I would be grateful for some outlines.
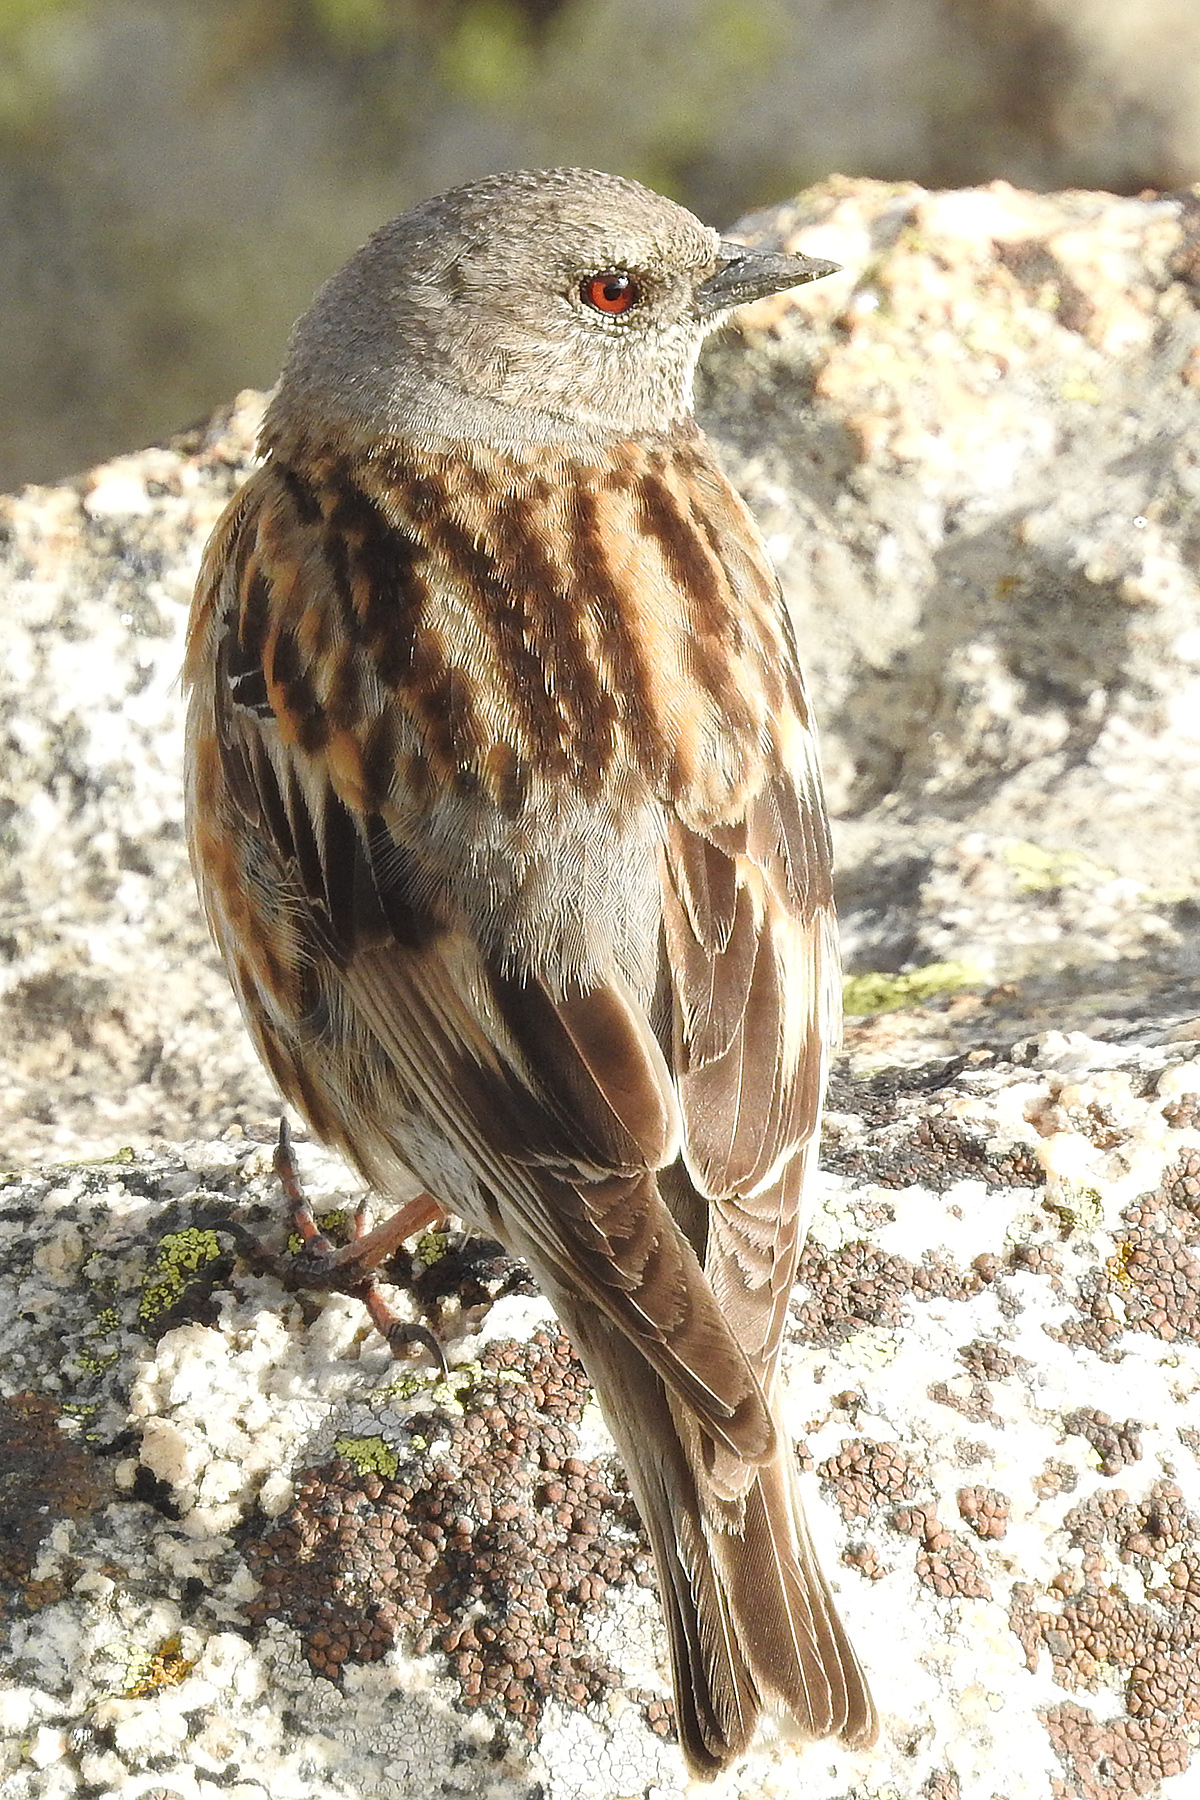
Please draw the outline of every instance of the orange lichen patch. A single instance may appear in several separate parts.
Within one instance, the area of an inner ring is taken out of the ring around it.
[[[993,1407],[991,1389],[984,1383],[975,1379],[965,1391],[957,1390],[944,1381],[932,1382],[927,1389],[929,1398],[938,1404],[947,1406],[972,1422],[998,1424],[1000,1420]]]
[[[874,1548],[868,1545],[861,1544],[848,1547],[843,1553],[841,1560],[846,1566],[854,1569],[871,1581],[878,1581],[885,1576],[886,1570],[879,1560]]]
[[[845,1519],[866,1518],[897,1501],[916,1497],[919,1474],[896,1445],[860,1439],[845,1443],[838,1454],[819,1466],[818,1473],[831,1487]]]
[[[1070,1773],[1067,1780],[1053,1782],[1052,1800],[1118,1800],[1122,1796],[1152,1795],[1166,1777],[1183,1773],[1189,1765],[1189,1748],[1180,1743],[1167,1720],[1099,1722],[1081,1706],[1069,1703],[1048,1710],[1043,1716],[1051,1741]]]
[[[126,1698],[145,1698],[165,1687],[177,1685],[185,1680],[195,1666],[195,1661],[183,1656],[180,1639],[176,1634],[168,1638],[133,1672],[123,1691]]]
[[[978,1554],[965,1539],[947,1530],[940,1520],[933,1500],[918,1500],[918,1490],[928,1482],[896,1445],[860,1439],[844,1444],[840,1452],[819,1466],[818,1473],[830,1486],[846,1520],[882,1522],[893,1531],[919,1540],[915,1567],[917,1578],[943,1598],[991,1598]],[[963,1489],[959,1497],[960,1509],[981,1538],[1002,1536],[1007,1519],[1007,1501],[1000,1494],[981,1489]],[[883,1574],[875,1550],[867,1544],[847,1550],[843,1560],[873,1580]]]
[[[965,1270],[941,1252],[928,1252],[920,1263],[880,1250],[866,1241],[857,1240],[830,1250],[813,1240],[807,1244],[798,1263],[797,1281],[810,1291],[796,1315],[806,1342],[835,1345],[865,1326],[900,1326],[910,1301],[965,1300],[980,1292],[992,1277],[981,1259]]]
[[[1006,1535],[1009,1515],[1009,1503],[1006,1497],[995,1489],[973,1486],[959,1489],[957,1500],[960,1515],[981,1540],[998,1540]]]
[[[892,1522],[897,1529],[918,1539],[921,1545],[916,1561],[917,1578],[943,1598],[991,1598],[991,1590],[984,1577],[978,1555],[966,1540],[946,1530],[932,1505],[899,1509]]]
[[[1022,1367],[1029,1367],[1027,1360],[1016,1356],[1003,1345],[991,1340],[977,1339],[959,1348],[957,1355],[971,1374],[981,1381],[997,1381],[1008,1378],[1018,1373]]]
[[[1124,1466],[1137,1462],[1141,1456],[1141,1427],[1136,1421],[1116,1422],[1100,1409],[1080,1408],[1066,1416],[1063,1428],[1070,1434],[1082,1436],[1098,1453],[1101,1472],[1107,1476],[1115,1476]]]
[[[861,1178],[892,1189],[916,1185],[942,1193],[963,1179],[977,1179],[995,1187],[1044,1187],[1046,1172],[1031,1148],[1021,1143],[994,1150],[985,1137],[951,1116],[915,1117],[914,1106],[936,1100],[936,1095],[909,1096],[894,1081],[889,1094],[881,1077],[877,1082],[857,1081],[832,1088],[832,1103],[856,1111],[875,1130],[869,1143],[854,1138],[844,1142],[836,1129],[826,1134],[823,1165],[845,1176]]]
[[[1200,1151],[1189,1149],[1166,1171],[1158,1188],[1132,1202],[1121,1214],[1118,1250],[1102,1272],[1091,1272],[1079,1284],[1073,1301],[1080,1316],[1050,1330],[1052,1335],[1070,1344],[1079,1344],[1106,1356],[1116,1353],[1121,1336],[1131,1330],[1152,1334],[1169,1343],[1181,1338],[1200,1341]]]
[[[1169,1126],[1175,1129],[1193,1129],[1200,1125],[1200,1093],[1187,1092],[1178,1099],[1163,1106],[1163,1116]]]

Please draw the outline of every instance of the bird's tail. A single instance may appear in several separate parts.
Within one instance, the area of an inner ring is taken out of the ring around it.
[[[865,1678],[838,1616],[807,1530],[795,1479],[792,1449],[782,1426],[773,1457],[758,1467],[742,1467],[741,1494],[727,1499],[732,1484],[713,1479],[711,1449],[633,1346],[594,1312],[589,1319],[571,1318],[569,1328],[598,1393],[651,1541],[670,1642],[679,1738],[692,1772],[711,1778],[747,1747],[761,1713],[790,1715],[793,1735],[809,1739],[837,1736],[853,1747],[867,1747],[877,1734],[877,1719]]]

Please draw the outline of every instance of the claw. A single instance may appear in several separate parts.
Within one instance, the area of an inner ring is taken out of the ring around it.
[[[418,1323],[394,1319],[383,1333],[395,1360],[408,1361],[411,1346],[418,1345],[424,1348],[436,1364],[441,1377],[445,1378],[449,1371],[443,1350],[435,1335],[430,1329]],[[383,1329],[377,1317],[375,1323]]]
[[[434,1334],[424,1326],[399,1319],[384,1300],[375,1273],[410,1237],[446,1218],[445,1209],[428,1194],[417,1195],[372,1231],[365,1231],[366,1213],[363,1204],[356,1209],[352,1241],[338,1248],[320,1231],[303,1189],[286,1114],[282,1117],[272,1164],[291,1208],[292,1227],[302,1239],[301,1253],[279,1269],[287,1287],[343,1292],[361,1298],[376,1326],[398,1360],[407,1360],[408,1348],[415,1343],[424,1346],[436,1360],[443,1375],[448,1371],[444,1356]]]

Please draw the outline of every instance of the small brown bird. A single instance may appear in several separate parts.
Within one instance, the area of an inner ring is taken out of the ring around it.
[[[350,1250],[362,1274],[429,1214],[444,1208],[526,1260],[559,1313],[594,1383],[653,1546],[671,1648],[680,1740],[692,1771],[711,1776],[747,1746],[762,1711],[791,1715],[801,1735],[872,1742],[875,1712],[806,1531],[775,1391],[828,1058],[840,1015],[828,837],[815,739],[792,632],[762,541],[692,417],[692,376],[703,337],[739,303],[830,273],[834,265],[730,244],[678,206],[629,181],[586,170],[499,175],[426,202],[385,227],[327,284],[298,325],[262,433],[263,460],[216,527],[199,580],[187,651],[190,832],[200,893],[257,1046],[288,1100],[384,1194],[414,1173],[430,1195]]]

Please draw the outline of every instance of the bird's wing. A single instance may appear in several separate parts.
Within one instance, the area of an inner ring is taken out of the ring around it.
[[[440,903],[436,872],[414,854],[399,806],[374,800],[372,766],[397,757],[393,726],[399,703],[385,659],[392,640],[372,613],[426,546],[419,533],[384,556],[344,490],[320,495],[269,461],[244,488],[215,534],[199,583],[186,671],[192,687],[190,801],[195,860],[207,908],[253,1028],[281,1087],[322,1132],[358,1154],[370,1130],[385,1136],[389,1084],[476,1178],[497,1236],[528,1255],[550,1291],[585,1296],[625,1332],[715,1439],[751,1462],[771,1454],[775,1434],[761,1390],[688,1241],[661,1198],[653,1172],[677,1157],[680,1115],[671,1076],[643,1010],[618,977],[584,991],[560,991],[509,968]],[[386,623],[394,636],[402,624],[394,607]]]
[[[829,1052],[839,1037],[841,1005],[830,847],[816,741],[786,612],[773,574],[735,493],[712,489],[702,519],[728,578],[741,587],[744,612],[758,618],[759,639],[769,644],[761,754],[735,803],[724,811],[683,806],[668,826],[662,857],[663,917],[674,995],[674,1068],[683,1121],[683,1156],[693,1182],[710,1203],[705,1270],[736,1336],[769,1388],[805,1225],[803,1187],[818,1122]]]

